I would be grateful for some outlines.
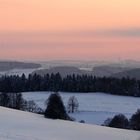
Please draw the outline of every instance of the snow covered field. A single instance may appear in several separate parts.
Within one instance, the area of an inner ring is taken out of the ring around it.
[[[82,124],[68,121],[56,120],[47,119],[40,115],[21,111],[9,109],[1,107],[0,108],[0,140],[140,140],[140,133],[137,131],[122,130],[120,129],[109,128],[101,126]]]
[[[121,96],[117,96],[101,93],[62,93],[61,91],[60,95],[61,95],[65,105],[67,105],[67,102],[70,96],[74,96],[78,99],[79,105],[79,112],[73,114],[69,114],[73,117],[76,118],[77,121],[84,120],[85,120],[86,123],[93,124],[102,124],[108,117],[112,117],[117,114],[120,113],[121,113],[125,114],[128,118],[134,113],[135,113],[138,108],[140,108],[140,98],[131,97]],[[24,94],[23,92],[23,97],[28,100],[34,100],[38,105],[44,109],[45,109],[45,105],[44,103],[46,99],[47,99],[51,92],[25,92]]]

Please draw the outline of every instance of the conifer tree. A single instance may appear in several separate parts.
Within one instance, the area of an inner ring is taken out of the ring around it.
[[[70,118],[66,112],[66,110],[60,95],[58,94],[60,93],[52,93],[49,97],[47,101],[47,107],[45,111],[45,114],[44,114],[46,118],[58,119],[69,120]]]

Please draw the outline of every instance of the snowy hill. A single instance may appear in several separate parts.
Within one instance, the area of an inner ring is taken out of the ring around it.
[[[43,116],[35,114],[19,111],[0,107],[0,140],[139,140],[140,138],[140,133],[137,131],[122,130],[120,129],[108,128],[100,126],[90,125],[73,122],[58,120],[53,120],[45,119]]]

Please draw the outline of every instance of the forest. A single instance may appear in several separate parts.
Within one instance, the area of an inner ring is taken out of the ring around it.
[[[5,93],[15,93],[33,91],[52,91],[71,92],[81,92],[85,93],[90,92],[102,92],[110,94],[117,95],[131,96],[140,97],[140,80],[132,79],[128,78],[130,77],[119,79],[111,77],[98,77],[87,75],[74,75],[76,74],[70,75],[65,76],[67,77],[62,77],[59,73],[53,74],[54,73],[50,74],[47,74],[43,76],[38,75],[36,74],[32,75],[30,74],[27,78],[24,74],[21,76],[16,75],[10,76],[1,76],[0,79],[0,92]]]

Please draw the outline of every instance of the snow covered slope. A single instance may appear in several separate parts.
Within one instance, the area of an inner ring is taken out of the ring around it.
[[[45,119],[43,116],[35,114],[19,111],[0,107],[0,140],[139,140],[140,138],[140,132],[134,131],[123,130],[119,129],[107,128],[106,127],[90,125],[73,122],[58,120],[53,120]]]

